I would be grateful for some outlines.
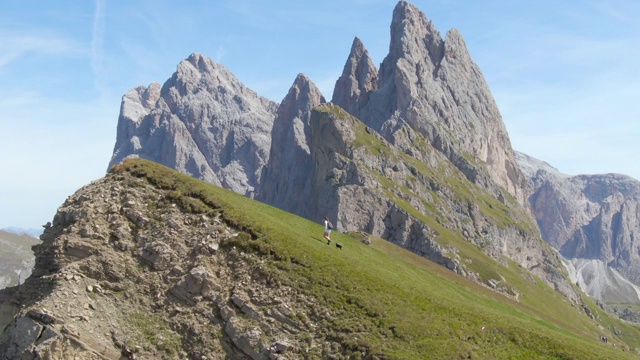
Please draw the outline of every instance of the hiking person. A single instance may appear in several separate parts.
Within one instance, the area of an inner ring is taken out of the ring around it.
[[[330,234],[332,229],[333,229],[333,225],[325,215],[324,220],[325,228],[324,233],[324,237],[328,240],[327,244],[330,244],[331,242]]]

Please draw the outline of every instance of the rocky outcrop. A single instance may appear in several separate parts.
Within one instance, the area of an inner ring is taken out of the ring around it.
[[[548,164],[521,153],[516,153],[519,164],[531,182],[532,190],[529,200],[544,239],[569,259],[597,260],[610,267],[637,286],[640,285],[640,242],[640,182],[628,176],[616,174],[588,175],[571,176],[563,174]],[[582,276],[585,280],[583,289],[591,295],[603,300],[619,291],[606,280],[605,273],[592,271]],[[609,295],[603,295],[604,288],[609,288]],[[581,265],[582,269],[592,269]],[[640,301],[635,293],[636,302]],[[602,282],[602,286],[598,286],[597,282]]]
[[[308,198],[310,194],[311,172],[313,167],[309,145],[311,141],[309,118],[313,108],[325,102],[324,97],[316,86],[304,74],[299,74],[286,96],[280,104],[272,132],[271,147],[268,165],[264,167],[261,182],[261,191],[256,195],[256,199],[304,217],[310,217],[311,208],[308,203]]]
[[[444,41],[431,21],[414,6],[401,0],[393,11],[390,51],[380,67],[377,89],[368,93],[367,104],[344,104],[346,109],[361,108],[357,116],[392,142],[395,133],[404,126],[408,126],[422,135],[464,173],[469,180],[490,190],[499,198],[504,191],[516,198],[521,204],[525,204],[525,191],[526,181],[517,168],[509,138],[497,107],[480,69],[471,59],[461,35],[456,29],[449,30]],[[348,64],[353,61],[350,56]]]
[[[109,168],[129,157],[139,157],[155,161],[187,174],[252,197],[258,184],[262,168],[268,160],[272,127],[277,105],[244,86],[227,68],[200,54],[193,54],[179,64],[176,72],[162,87],[158,84],[133,89],[123,96],[117,130],[117,138]]]
[[[331,312],[312,298],[288,286],[270,283],[263,270],[265,261],[226,244],[248,234],[232,227],[220,215],[192,213],[173,203],[170,190],[161,190],[127,173],[114,173],[80,189],[65,201],[42,236],[43,243],[35,247],[37,261],[33,274],[22,286],[0,291],[0,359],[152,359],[175,358],[204,359],[298,359],[304,357],[311,341],[331,345],[336,341],[325,337],[320,321],[312,325],[298,314],[327,314]],[[317,331],[308,332],[309,326]]]

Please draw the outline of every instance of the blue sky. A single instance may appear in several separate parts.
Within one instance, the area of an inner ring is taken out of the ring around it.
[[[381,63],[389,47],[389,27],[396,0],[269,1],[251,0],[184,1],[152,0],[132,1],[65,1],[5,0],[0,2],[0,169],[0,227],[38,228],[52,218],[59,206],[80,187],[103,176],[113,150],[121,96],[134,87],[168,80],[179,62],[194,52],[206,55],[230,69],[242,82],[263,96],[280,102],[298,73],[305,73],[330,99],[334,85],[344,66],[354,36],[361,38],[376,64]],[[479,65],[499,106],[514,148],[545,161],[567,174],[623,173],[640,180],[640,122],[640,2],[635,0],[596,1],[418,0],[412,2],[432,21],[443,36],[452,27],[459,29],[475,62]]]

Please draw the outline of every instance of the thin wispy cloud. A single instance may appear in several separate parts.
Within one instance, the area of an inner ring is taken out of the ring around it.
[[[222,45],[218,47],[215,52],[215,61],[219,63],[222,63],[226,54],[227,51],[225,46]]]
[[[19,34],[0,30],[0,67],[3,67],[27,55],[46,56],[56,55],[67,56],[77,56],[84,53],[82,47],[77,43],[70,39],[55,35],[43,33]]]

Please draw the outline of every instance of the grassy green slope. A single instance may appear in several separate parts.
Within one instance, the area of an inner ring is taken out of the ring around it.
[[[264,260],[263,273],[274,278],[283,286],[289,286],[313,296],[331,310],[330,314],[298,314],[317,324],[327,338],[342,343],[357,359],[364,352],[384,358],[410,359],[431,358],[575,359],[638,358],[631,351],[624,351],[624,340],[629,347],[639,347],[640,329],[611,318],[592,304],[600,320],[595,321],[577,310],[556,292],[540,282],[523,286],[520,302],[493,292],[401,248],[379,239],[367,246],[346,235],[335,232],[332,238],[345,246],[343,250],[327,245],[322,236],[322,225],[307,220],[144,160],[129,160],[114,171],[126,171],[138,177],[146,178],[153,184],[168,190],[173,200],[188,211],[205,213],[222,212],[224,219],[247,233],[230,244],[262,255]],[[613,325],[622,335],[616,338],[605,329]],[[608,345],[598,340],[600,334],[610,337]]]

